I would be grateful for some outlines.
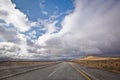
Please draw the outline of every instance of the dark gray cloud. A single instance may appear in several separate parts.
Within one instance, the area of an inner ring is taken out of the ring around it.
[[[1,12],[0,10],[0,16],[8,16],[9,15],[7,11],[2,10]]]
[[[21,40],[17,37],[17,33],[18,34],[15,30],[11,28],[12,29],[8,29],[5,27],[0,26],[0,36],[3,40],[7,42],[20,43]]]

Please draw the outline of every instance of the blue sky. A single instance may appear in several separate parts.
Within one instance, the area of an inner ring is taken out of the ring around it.
[[[43,19],[47,19],[48,18],[52,15],[57,14],[64,13],[69,10],[73,10],[74,6],[73,5],[73,1],[71,0],[53,0],[55,1],[51,0],[45,0],[47,1],[43,0],[22,0],[24,1],[17,0],[13,0],[11,1],[17,5],[16,8],[20,10],[27,15],[28,18],[33,21],[37,21],[39,18]],[[43,10],[47,12],[49,14],[46,14],[46,15],[42,13],[42,9],[43,7]],[[60,17],[62,17],[61,15]]]
[[[119,18],[120,10],[120,1],[118,0],[0,0],[0,57],[22,58],[37,59],[74,59],[78,58],[82,56],[93,55],[119,56],[120,51],[119,46],[120,48],[120,34],[119,36],[120,28],[120,16]]]
[[[27,16],[29,20],[35,22],[33,21],[38,21],[40,19],[45,20],[50,18],[50,16],[58,16],[54,18],[53,18],[52,22],[54,20],[58,20],[58,23],[56,23],[56,28],[57,26],[60,30],[61,28],[61,24],[60,24],[63,19],[68,13],[68,12],[72,12],[74,8],[73,1],[74,0],[53,0],[55,1],[51,0],[35,0],[37,1],[32,0],[28,1],[30,0],[19,1],[21,0],[12,0],[12,2],[16,4],[16,9],[18,9],[23,12]],[[30,36],[32,40],[36,39],[41,35],[43,35],[41,34],[46,32],[40,29],[39,28],[40,25],[36,26],[37,25],[33,26],[30,30],[25,32],[26,35],[29,36],[29,32],[33,31],[34,29],[37,33],[35,38],[34,36],[34,38]],[[46,14],[44,13],[45,11],[46,13]]]

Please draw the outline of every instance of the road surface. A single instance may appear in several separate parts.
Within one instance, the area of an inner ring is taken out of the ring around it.
[[[82,66],[78,64],[70,62],[62,62],[58,64],[55,64],[51,66],[41,69],[36,70],[22,74],[10,77],[3,79],[1,80],[120,80],[120,74],[112,73],[110,72],[97,69],[90,68]]]

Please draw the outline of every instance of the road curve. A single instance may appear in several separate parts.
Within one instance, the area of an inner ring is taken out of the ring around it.
[[[51,66],[41,69],[35,70],[31,72],[26,73],[14,76],[4,79],[2,80],[120,80],[120,74],[117,74],[101,70],[90,68],[85,67],[75,63],[67,62],[62,62],[58,64],[55,64]]]

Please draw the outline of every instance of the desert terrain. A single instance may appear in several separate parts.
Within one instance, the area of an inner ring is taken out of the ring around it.
[[[120,57],[107,57],[93,56],[86,56],[88,57],[84,57],[80,59],[73,61],[75,62],[82,65],[90,67],[95,68],[101,69],[114,72],[120,73]]]

